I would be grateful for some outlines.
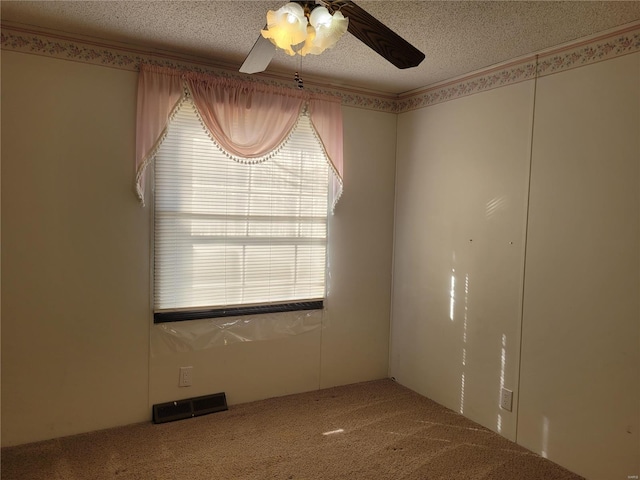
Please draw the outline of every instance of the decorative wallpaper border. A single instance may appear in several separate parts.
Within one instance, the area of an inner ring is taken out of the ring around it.
[[[33,29],[3,23],[0,35],[0,46],[4,50],[50,57],[131,71],[138,71],[140,63],[144,63],[180,69],[186,69],[203,73],[212,73],[220,76],[283,86],[293,85],[293,78],[289,83],[285,77],[268,73],[250,76],[238,72],[237,68],[211,63],[197,57],[142,49],[76,37],[65,36]],[[332,95],[340,97],[344,105],[373,110],[388,112],[395,111],[397,96],[390,94],[369,93],[357,89],[328,87],[316,83],[310,78],[305,78],[305,89],[312,92]]]
[[[586,40],[578,41],[528,56],[512,62],[466,75],[464,77],[424,89],[399,96],[396,107],[396,114],[421,108],[481,92],[539,77],[538,78],[640,51],[640,21],[626,28]]]
[[[535,78],[536,74],[536,61],[534,57],[526,61],[520,62],[514,65],[500,67],[490,71],[484,71],[450,83],[430,88],[405,96],[400,96],[396,106],[396,114],[425,107],[504,86]]]
[[[563,49],[558,49],[540,56],[538,63],[538,76],[540,77],[605,60],[640,51],[640,23],[627,31],[617,33],[602,37],[598,41],[584,42],[577,43]]]
[[[527,80],[541,77],[640,51],[640,21],[625,27],[625,28],[530,55],[507,63],[468,74],[450,81],[398,96],[365,92],[357,89],[326,87],[309,79],[305,82],[305,89],[314,92],[338,96],[342,99],[343,105],[384,112],[402,113]],[[0,47],[4,50],[39,55],[137,72],[140,63],[144,62],[167,67],[188,69],[204,73],[211,73],[230,78],[236,78],[283,86],[289,84],[284,77],[267,73],[248,77],[230,66],[216,65],[195,57],[184,55],[140,49],[76,37],[71,37],[12,25],[2,24],[0,35]]]

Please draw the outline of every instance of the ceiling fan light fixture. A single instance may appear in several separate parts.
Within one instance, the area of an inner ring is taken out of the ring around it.
[[[290,2],[276,11],[268,11],[267,16],[267,30],[261,30],[262,36],[270,41],[279,48],[283,49],[286,53],[292,56],[296,53],[292,47],[303,43],[307,37],[307,19],[303,8],[299,3]]]
[[[316,29],[311,25],[307,25],[307,36],[305,40],[304,46],[295,53],[297,53],[302,56],[306,56],[308,54],[317,54],[322,52],[315,52],[314,42],[316,38]]]
[[[261,31],[262,36],[291,56],[298,54],[305,56],[309,54],[317,55],[334,46],[341,37],[347,31],[349,20],[339,11],[332,13],[324,6],[315,6],[309,13],[309,7],[305,7],[295,2],[290,2],[276,11],[267,11],[267,28]]]
[[[319,54],[334,45],[347,30],[356,38],[399,69],[416,68],[425,58],[425,54],[420,51],[385,25],[361,8],[353,0],[296,0],[275,11],[269,11],[267,17],[267,27],[256,42],[240,68],[240,72],[249,74],[265,71],[272,59],[278,47],[291,56],[296,55]],[[294,34],[288,30],[295,25]],[[281,22],[285,22],[289,25],[284,27]]]
[[[312,10],[309,16],[309,23],[316,28],[320,26],[330,26],[332,21],[332,16],[326,7],[322,6],[318,6]]]
[[[307,53],[315,54],[319,54],[328,49],[333,47],[347,30],[349,21],[339,10],[331,14],[326,8],[321,6],[314,9],[311,13],[309,19],[309,23],[315,30],[315,37],[312,42],[312,49]]]

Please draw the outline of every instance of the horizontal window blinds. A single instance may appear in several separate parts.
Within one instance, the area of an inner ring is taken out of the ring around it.
[[[271,158],[258,164],[243,164],[232,160],[214,144],[205,131],[191,102],[186,100],[171,122],[167,135],[155,158],[154,301],[156,311],[263,304],[320,299],[325,295],[328,190],[329,174],[327,159],[306,115],[302,115],[288,142]]]

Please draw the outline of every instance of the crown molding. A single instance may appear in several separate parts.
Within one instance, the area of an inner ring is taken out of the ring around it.
[[[394,95],[348,87],[327,86],[322,80],[305,77],[305,89],[312,92],[338,96],[346,106],[392,113],[402,113],[508,85],[565,71],[640,51],[640,20],[614,29],[559,46],[551,48],[457,77],[441,83],[398,95]],[[141,47],[132,45],[77,35],[72,35],[4,21],[1,25],[0,37],[2,50],[45,56],[72,61],[137,72],[141,63],[145,63],[218,75],[229,78],[234,78],[294,88],[291,80],[282,75],[267,72],[254,75],[239,74],[236,66],[212,62],[211,60],[185,54]]]

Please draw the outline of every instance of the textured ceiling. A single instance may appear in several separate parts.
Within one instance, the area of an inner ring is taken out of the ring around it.
[[[416,68],[400,71],[348,33],[334,48],[318,56],[305,56],[300,67],[301,56],[292,58],[278,51],[268,71],[289,74],[299,69],[305,75],[332,85],[343,85],[391,93],[400,93],[434,84],[485,67],[635,21],[640,20],[640,2],[515,1],[378,1],[357,0],[356,3],[426,54],[426,59]],[[280,8],[287,1],[36,1],[4,1],[0,2],[2,20],[160,49],[200,56],[223,65],[240,66],[264,25],[267,10]]]

